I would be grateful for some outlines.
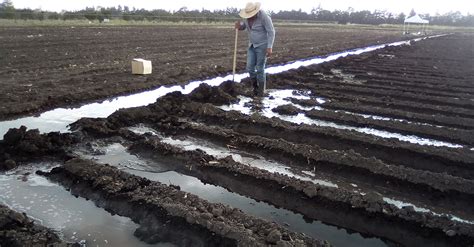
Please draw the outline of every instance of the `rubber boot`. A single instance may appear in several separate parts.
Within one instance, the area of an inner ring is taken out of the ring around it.
[[[253,88],[253,92],[254,96],[258,96],[259,92],[258,82],[257,79],[252,79],[251,81]]]
[[[261,81],[257,81],[257,85],[256,89],[257,93],[256,95],[260,97],[263,97],[264,95],[265,90],[266,86],[264,80],[263,82]]]

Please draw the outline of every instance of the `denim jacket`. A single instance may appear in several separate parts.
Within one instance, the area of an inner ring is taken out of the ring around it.
[[[264,45],[268,48],[272,48],[273,46],[275,35],[275,30],[271,18],[261,9],[257,14],[257,16],[251,28],[247,28],[249,27],[248,19],[244,19],[244,20],[240,22],[240,30],[244,30],[246,29],[249,35],[249,46],[253,45],[254,47],[258,47]]]

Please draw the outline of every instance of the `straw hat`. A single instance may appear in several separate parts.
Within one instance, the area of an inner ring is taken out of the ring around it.
[[[239,14],[241,17],[246,19],[251,17],[255,15],[260,11],[261,3],[257,2],[248,2],[245,8],[241,10]]]

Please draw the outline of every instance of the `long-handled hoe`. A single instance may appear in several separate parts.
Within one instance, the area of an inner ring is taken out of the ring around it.
[[[233,81],[235,82],[236,63],[237,55],[237,50],[238,38],[238,34],[239,30],[237,29],[235,29],[235,43],[234,48],[233,65]]]

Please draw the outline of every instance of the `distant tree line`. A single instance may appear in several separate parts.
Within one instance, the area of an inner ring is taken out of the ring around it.
[[[60,13],[48,11],[27,9],[15,9],[11,0],[4,0],[0,5],[0,19],[35,20],[85,20],[102,22],[107,19],[120,19],[128,21],[172,21],[176,22],[183,21],[202,22],[225,21],[231,21],[238,18],[239,9],[235,8],[229,8],[222,10],[209,11],[204,9],[200,10],[190,10],[184,7],[176,11],[167,11],[162,9],[152,10],[139,9],[123,6],[105,8],[101,7],[94,8],[90,7],[77,11],[64,11]],[[377,24],[401,24],[407,16],[403,13],[396,14],[386,11],[355,11],[352,7],[344,11],[338,10],[331,11],[318,7],[312,9],[310,13],[299,10],[272,12],[269,13],[274,20],[310,22],[330,22],[344,24],[350,23],[379,25]],[[437,25],[460,26],[474,26],[474,14],[463,15],[458,11],[456,12],[450,12],[442,15],[438,14],[434,15],[425,14],[419,15],[423,18],[429,20],[431,24]],[[416,14],[413,9],[408,16]]]

